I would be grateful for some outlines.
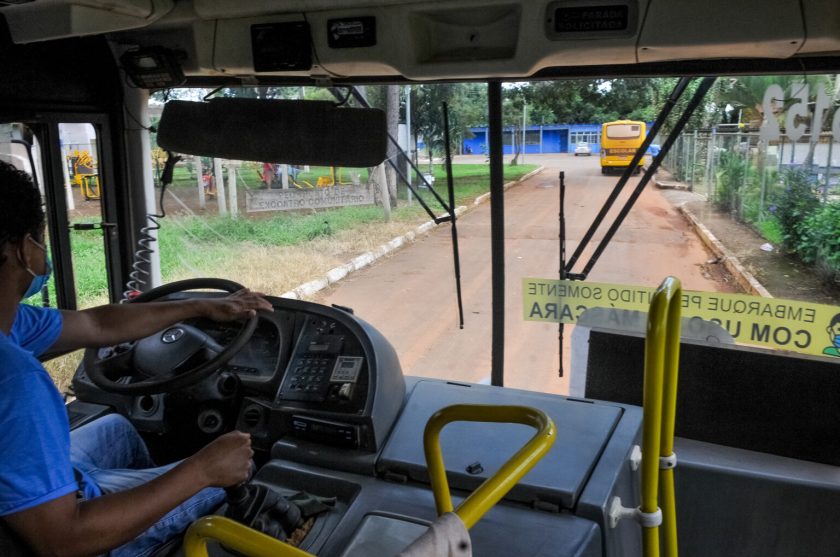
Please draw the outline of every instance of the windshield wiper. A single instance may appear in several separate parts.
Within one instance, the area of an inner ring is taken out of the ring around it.
[[[559,173],[560,191],[559,235],[560,243],[560,257],[559,280],[585,280],[650,180],[657,170],[691,116],[715,81],[716,77],[704,77],[658,153],[653,159],[636,186],[581,272],[575,273],[571,271],[628,181],[630,177],[680,98],[685,92],[693,78],[683,77],[678,81],[645,139],[578,245],[570,260],[566,263],[566,241],[564,200],[565,196],[565,177],[563,172]],[[563,377],[563,349],[564,325],[561,321],[558,326],[559,377]]]
[[[445,215],[437,216],[420,195],[395,159],[389,156],[385,160],[411,192],[433,221],[437,224],[451,221],[451,229],[459,322],[459,328],[463,329],[464,321],[460,271],[460,261],[457,232],[452,169],[448,106],[444,101],[443,106],[444,131],[446,154],[446,167],[448,194],[448,203],[442,198],[411,159],[410,154],[405,152],[393,136],[387,131],[388,141],[405,157],[414,172],[419,176],[426,188],[430,192],[445,211]],[[329,89],[340,105],[346,104],[351,96],[360,105],[365,108],[371,108],[370,104],[367,100],[355,86],[351,86],[348,92],[342,95],[340,89],[335,87]]]

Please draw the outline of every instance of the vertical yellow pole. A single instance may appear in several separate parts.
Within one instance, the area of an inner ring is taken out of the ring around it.
[[[667,458],[673,456],[674,442],[680,341],[681,317],[681,288],[679,280],[668,278],[674,281],[673,294],[667,313],[667,326],[664,356],[664,387],[662,417],[660,456]],[[674,467],[660,468],[660,504],[663,514],[662,526],[664,555],[668,557],[678,557],[678,548],[676,517],[676,505],[674,487]]]
[[[647,325],[644,361],[642,449],[641,479],[641,501],[640,510],[644,513],[655,513],[658,508],[659,451],[661,436],[662,405],[663,393],[664,346],[667,300],[663,285],[654,294],[650,306]],[[659,557],[659,526],[643,526],[643,557]]]
[[[680,333],[681,285],[677,278],[667,277],[653,295],[648,316],[644,361],[645,369],[643,395],[642,463],[641,467],[642,483],[641,512],[647,514],[655,513],[662,506],[665,555],[669,557],[677,557],[677,541],[673,473],[672,469],[660,470],[660,456],[669,457],[673,452],[674,426],[675,419]],[[659,526],[643,526],[643,552],[645,557],[660,557]]]

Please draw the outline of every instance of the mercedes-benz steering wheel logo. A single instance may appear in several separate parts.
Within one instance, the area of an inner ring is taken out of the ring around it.
[[[164,332],[161,338],[162,342],[166,344],[170,344],[176,342],[182,338],[185,334],[185,330],[178,327],[168,329]]]

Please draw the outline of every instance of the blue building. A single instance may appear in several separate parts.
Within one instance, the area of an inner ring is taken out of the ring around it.
[[[593,153],[598,153],[600,149],[600,142],[601,124],[551,124],[527,126],[525,134],[525,154],[554,153],[573,153],[575,146],[578,142],[584,141],[588,143]],[[488,152],[487,127],[472,127],[473,138],[465,139],[463,143],[463,153],[482,154]],[[503,154],[513,154],[513,128],[505,128],[503,136]]]

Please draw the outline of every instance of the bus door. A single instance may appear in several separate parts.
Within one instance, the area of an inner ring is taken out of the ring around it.
[[[47,224],[45,239],[53,265],[53,275],[41,294],[28,299],[26,303],[69,309],[82,309],[119,299],[119,284],[110,277],[119,276],[118,262],[108,254],[117,253],[114,197],[108,186],[113,183],[111,165],[104,155],[103,144],[107,145],[107,121],[89,116],[76,118],[65,115],[46,118],[40,115],[31,121],[0,122],[0,159],[30,174],[42,193]]]

